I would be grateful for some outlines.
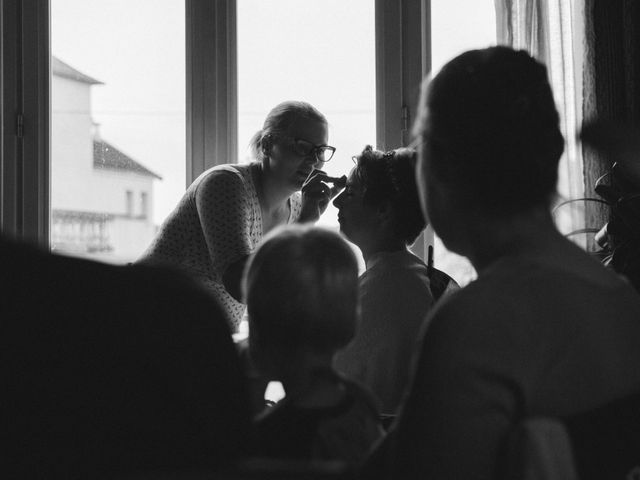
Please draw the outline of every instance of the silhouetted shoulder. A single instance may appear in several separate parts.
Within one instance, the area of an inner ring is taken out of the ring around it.
[[[8,395],[4,400],[5,415],[10,419],[5,431],[16,450],[8,456],[15,462],[8,470],[19,472],[45,471],[54,476],[75,476],[102,471],[128,471],[144,469],[214,468],[235,458],[248,430],[249,417],[246,394],[238,361],[227,323],[216,301],[188,279],[175,271],[145,266],[114,266],[48,254],[28,247],[0,241],[0,271],[3,365]]]

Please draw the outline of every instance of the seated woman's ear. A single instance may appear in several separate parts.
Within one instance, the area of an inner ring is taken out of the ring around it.
[[[376,208],[376,212],[381,225],[389,226],[393,228],[393,223],[395,218],[395,214],[392,205],[388,202],[382,202]]]
[[[260,142],[259,147],[263,157],[266,158],[271,154],[271,150],[273,142],[273,138],[271,134],[268,134],[263,136],[260,140]]]

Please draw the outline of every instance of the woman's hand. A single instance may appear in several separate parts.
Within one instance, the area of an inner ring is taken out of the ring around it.
[[[311,222],[316,222],[326,209],[329,203],[339,192],[346,184],[346,176],[338,177],[332,177],[328,175],[323,170],[314,169],[305,181],[301,188],[302,198],[302,206],[300,216],[298,220],[300,223]]]

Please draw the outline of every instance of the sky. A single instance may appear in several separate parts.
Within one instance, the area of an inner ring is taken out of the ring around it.
[[[99,123],[101,136],[140,163],[162,176],[163,180],[155,183],[155,221],[160,222],[177,202],[185,187],[185,23],[176,20],[184,17],[184,0],[51,0],[52,54],[82,72],[105,83],[92,87],[92,113],[94,120]]]

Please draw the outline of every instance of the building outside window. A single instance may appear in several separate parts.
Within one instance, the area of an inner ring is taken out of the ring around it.
[[[51,246],[53,251],[114,263],[133,262],[151,242],[160,223],[181,196],[185,185],[185,93],[184,2],[180,0],[111,0],[107,2],[95,0],[51,0],[52,75],[51,80],[52,125],[51,150]]]

